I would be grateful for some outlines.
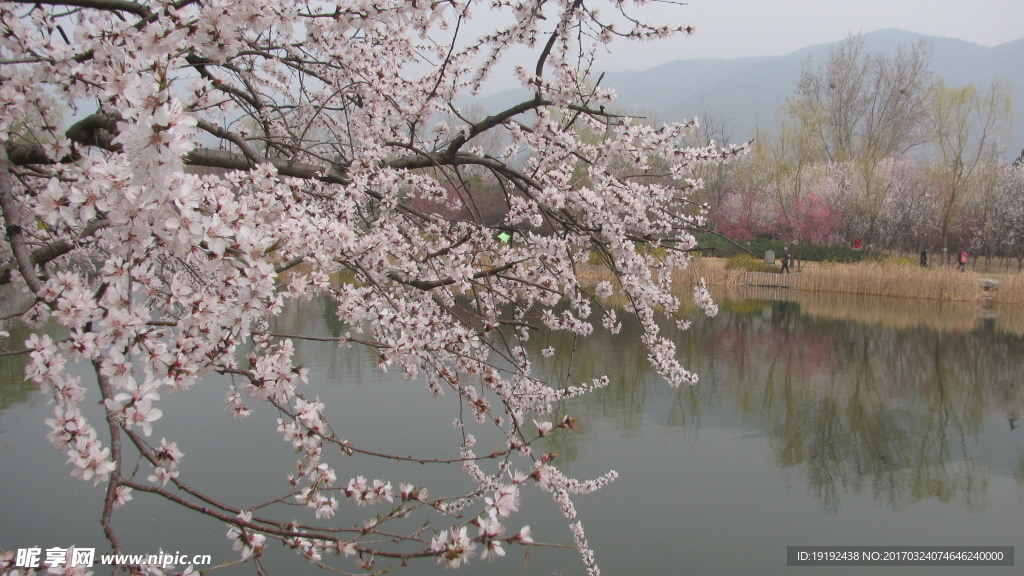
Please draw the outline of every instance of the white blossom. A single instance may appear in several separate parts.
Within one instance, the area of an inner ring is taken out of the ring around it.
[[[1,5],[0,144],[18,176],[1,180],[10,282],[35,298],[20,318],[29,328],[25,374],[55,406],[47,438],[62,452],[74,477],[116,484],[106,493],[116,508],[141,495],[119,481],[146,478],[152,491],[171,490],[202,515],[244,508],[184,486],[189,461],[173,437],[154,442],[154,431],[196,417],[173,398],[230,378],[222,400],[230,417],[266,416],[294,458],[294,468],[274,473],[284,491],[263,508],[240,512],[226,534],[243,559],[261,555],[268,543],[283,542],[313,562],[327,561],[333,551],[369,567],[376,550],[399,550],[431,533],[430,551],[449,567],[459,567],[483,544],[482,558],[502,557],[507,543],[531,544],[529,527],[503,539],[503,522],[521,509],[520,486],[529,480],[549,491],[571,525],[589,570],[597,571],[568,495],[591,492],[615,479],[612,473],[587,481],[568,479],[522,432],[530,418],[541,436],[574,423],[550,418],[558,403],[609,385],[605,375],[564,386],[536,374],[531,334],[538,327],[583,341],[602,328],[617,335],[623,312],[637,317],[652,366],[672,385],[697,381],[679,362],[673,342],[660,334],[657,315],[681,306],[667,278],[686,265],[703,212],[688,208],[695,167],[733,156],[733,149],[682,147],[695,121],[652,126],[624,117],[610,125],[601,107],[614,102],[614,91],[581,89],[612,29],[594,6],[524,2],[429,2],[341,0],[335,3],[198,2],[120,4],[116,7],[59,1],[31,6]],[[431,500],[427,487],[362,476],[348,465],[374,456],[417,460],[416,456],[377,453],[375,439],[349,426],[326,400],[307,393],[311,370],[299,364],[296,342],[325,337],[282,328],[276,317],[298,300],[321,306],[341,325],[338,347],[370,350],[378,369],[425,382],[428,396],[457,403],[455,460],[473,484],[465,494]],[[516,107],[482,119],[454,105],[479,88],[506,54],[525,47],[540,59],[515,71],[530,96]],[[353,525],[377,536],[340,541],[334,528],[280,528],[280,512],[298,504],[326,524],[335,515],[364,513]],[[593,253],[608,263],[617,278],[592,285],[580,271]],[[426,530],[392,535],[390,528],[410,514],[431,514]],[[660,38],[678,28],[638,25],[617,33],[639,40]],[[479,519],[477,541],[464,525],[437,531],[452,514]],[[505,22],[490,31],[474,25],[473,12],[498,11]],[[674,243],[679,254],[659,261],[640,241]],[[710,316],[717,309],[702,285],[693,296]],[[88,405],[99,405],[106,421],[97,427],[84,416]],[[500,192],[500,208],[486,207],[484,184]],[[49,319],[61,329],[59,343],[39,328]],[[615,293],[630,302],[626,311],[610,306]],[[647,178],[650,167],[664,164],[664,178]],[[557,336],[538,355],[553,358]],[[531,474],[512,474],[516,461]]]

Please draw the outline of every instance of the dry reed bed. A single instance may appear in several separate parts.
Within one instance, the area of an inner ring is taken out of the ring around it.
[[[686,270],[675,270],[673,276],[673,283],[678,286],[694,286],[703,278],[709,285],[722,286],[741,286],[746,285],[746,272],[738,269],[726,269],[722,260],[706,258],[698,256],[693,259]]]
[[[980,286],[981,277],[991,277],[970,272],[960,273],[954,268],[927,269],[895,264],[858,264],[804,267],[801,273],[792,275],[793,288],[762,288],[746,286],[746,271],[725,269],[724,260],[696,257],[687,270],[676,270],[672,280],[679,291],[688,290],[703,277],[713,288],[715,300],[784,299],[799,303],[803,312],[820,317],[853,321],[902,329],[922,327],[943,331],[968,331],[976,329],[982,321],[983,303],[987,294],[995,304],[996,331],[1024,335],[1024,280],[1024,275],[999,275],[999,288],[987,293]],[[585,265],[579,268],[579,275],[584,284],[595,284],[602,280],[615,281],[614,275],[604,266]],[[622,303],[608,301],[608,305],[614,306]],[[886,295],[895,299],[876,298]]]
[[[999,283],[997,288],[991,292],[991,297],[994,302],[1003,303],[1007,303],[1024,304],[1024,274],[1001,275],[998,278]]]
[[[973,272],[962,273],[951,267],[924,269],[914,266],[894,264],[861,263],[855,264],[809,265],[790,277],[790,292],[794,294],[798,291],[965,302],[981,302],[985,300],[1003,304],[1024,304],[1024,274],[979,275]],[[727,270],[722,259],[696,256],[686,270],[674,270],[672,283],[680,290],[688,290],[703,278],[709,286],[730,287],[747,286],[749,272],[737,269]],[[592,286],[601,281],[608,281],[617,286],[617,278],[604,265],[577,264],[578,275],[583,284]],[[981,279],[995,276],[999,282],[997,289],[986,293],[981,287]],[[300,265],[290,273],[304,273],[306,265]],[[342,279],[340,275],[331,279],[340,283]],[[287,281],[287,273],[281,280]]]
[[[807,291],[952,301],[981,301],[985,295],[980,286],[980,276],[972,272],[957,272],[954,268],[928,269],[903,265],[867,263],[868,264],[818,266],[806,268],[793,282],[792,288]]]

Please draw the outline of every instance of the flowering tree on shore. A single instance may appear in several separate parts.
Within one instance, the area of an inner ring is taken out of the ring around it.
[[[12,316],[36,327],[51,318],[70,332],[63,340],[38,333],[24,343],[3,341],[4,351],[29,355],[27,374],[56,404],[49,439],[66,454],[72,474],[106,489],[101,523],[114,552],[121,552],[113,511],[146,494],[222,521],[242,558],[257,558],[275,541],[324,566],[330,551],[354,557],[360,569],[372,570],[372,559],[433,557],[453,568],[476,556],[503,556],[503,544],[530,543],[530,529],[505,530],[520,505],[519,487],[535,484],[549,493],[568,519],[588,570],[598,571],[571,498],[615,479],[614,471],[591,481],[571,479],[531,446],[536,439],[573,426],[571,416],[554,412],[557,401],[603,387],[605,378],[561,389],[534,375],[524,342],[539,328],[583,336],[620,326],[614,309],[603,309],[599,298],[620,290],[640,323],[651,362],[672,386],[697,381],[676,359],[674,344],[659,333],[658,311],[677,311],[679,299],[670,289],[671,269],[686,266],[703,213],[685,199],[698,183],[687,178],[694,165],[728,159],[739,150],[682,146],[692,122],[650,127],[603,111],[613,94],[585,82],[598,49],[615,38],[652,39],[689,30],[644,24],[613,2],[607,18],[584,0],[554,2],[355,0],[297,3],[203,0],[76,0],[0,3],[0,197],[5,229],[0,283],[26,290],[32,299]],[[269,323],[292,299],[326,296],[348,330],[337,343],[373,349],[382,368],[423,380],[433,396],[451,395],[464,408],[466,432],[454,458],[476,483],[472,492],[433,499],[424,487],[364,478],[345,464],[347,454],[374,454],[372,441],[331,420],[331,408],[304,393],[309,371],[293,362],[293,341],[312,335],[272,333]],[[238,419],[257,409],[277,412],[277,432],[301,457],[276,502],[309,507],[309,520],[285,520],[268,508],[244,509],[198,489],[181,447],[160,435],[161,422],[184,416],[160,407],[164,392],[186,390],[215,375],[231,375],[240,385],[224,385],[228,413]],[[476,121],[460,115],[454,99],[478,88],[504,53],[517,45],[533,49],[533,63],[516,71],[530,98]],[[448,202],[471,202],[470,169],[499,184],[507,208],[501,229],[514,231],[512,242],[495,242],[495,229]],[[589,288],[576,273],[594,250],[618,280]],[[482,34],[472,22],[472,10],[503,12],[511,23]],[[354,525],[331,525],[339,507],[369,505],[367,519]],[[496,446],[475,447],[473,426],[494,426],[504,440]],[[510,143],[501,155],[486,154],[475,142],[495,132]],[[89,422],[80,407],[100,401],[106,420]],[[407,533],[388,529],[413,514],[426,519]],[[693,297],[710,314],[716,310],[702,286]],[[579,128],[606,135],[598,145],[581,140]],[[88,379],[69,368],[74,363],[90,367]],[[666,246],[669,254],[641,249],[638,245]],[[649,179],[653,158],[665,173]]]
[[[711,214],[716,226],[716,231],[732,239],[742,241],[761,236],[769,236],[783,240],[824,245],[841,241],[840,235],[845,217],[840,207],[846,196],[838,191],[842,184],[842,173],[838,179],[834,164],[819,164],[803,168],[798,171],[788,170],[783,164],[767,171],[762,164],[744,159],[742,168],[732,170],[737,173],[731,190],[724,195],[725,200],[711,210]]]
[[[1001,165],[996,169],[991,222],[987,224],[993,229],[990,233],[1000,244],[1001,251],[1017,260],[1017,272],[1024,271],[1024,165],[1016,163],[1011,165]],[[989,231],[983,229],[976,232],[981,235]]]

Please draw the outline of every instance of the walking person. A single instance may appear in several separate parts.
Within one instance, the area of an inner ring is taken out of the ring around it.
[[[781,258],[782,262],[782,268],[779,274],[783,273],[790,274],[789,265],[791,258],[788,248],[789,247],[785,247]]]
[[[928,267],[928,259],[927,248],[921,250],[920,257],[920,265],[923,269]]]
[[[958,271],[965,272],[966,268],[969,258],[968,254],[965,250],[961,250],[959,254],[959,264]]]

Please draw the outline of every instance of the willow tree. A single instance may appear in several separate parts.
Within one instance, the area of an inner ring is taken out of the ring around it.
[[[733,156],[737,150],[682,146],[694,123],[642,126],[603,112],[611,93],[585,86],[597,50],[615,38],[647,41],[688,30],[644,23],[615,1],[606,19],[591,2],[346,0],[300,3],[206,0],[32,0],[0,3],[0,200],[5,224],[3,282],[29,291],[31,301],[14,316],[35,326],[49,317],[69,330],[65,339],[35,333],[26,343],[3,342],[6,352],[30,355],[27,374],[56,405],[49,438],[66,453],[72,474],[103,487],[102,526],[114,552],[122,550],[113,512],[145,497],[159,498],[225,523],[241,558],[259,557],[277,540],[317,564],[332,562],[332,550],[369,569],[374,559],[436,558],[454,568],[478,555],[503,555],[502,544],[529,543],[529,529],[505,531],[520,505],[519,489],[534,485],[547,492],[566,516],[589,571],[598,569],[573,506],[572,495],[597,489],[616,477],[614,471],[592,480],[571,479],[532,447],[537,438],[573,427],[571,416],[557,412],[558,401],[601,388],[603,377],[562,389],[533,374],[525,341],[539,328],[583,336],[620,326],[615,310],[602,308],[600,298],[619,290],[640,322],[651,363],[673,386],[697,381],[659,330],[658,317],[680,309],[670,271],[686,265],[702,215],[686,202],[693,166]],[[429,497],[427,490],[387,479],[365,480],[347,456],[376,453],[373,440],[332,417],[332,409],[305,393],[309,371],[293,362],[295,340],[307,336],[272,333],[269,321],[293,300],[313,293],[329,299],[338,319],[350,327],[338,344],[368,347],[387,368],[460,405],[466,432],[451,452],[396,458],[404,462],[447,461],[464,468],[476,487],[464,494]],[[161,403],[164,391],[185,391],[206,380],[223,387],[230,415],[242,419],[257,407],[278,414],[277,432],[301,460],[270,502],[308,507],[308,518],[240,507],[226,494],[207,494],[172,437],[156,443],[163,421],[188,417]],[[446,218],[428,205],[459,201],[445,187],[469,169],[484,171],[501,185],[505,206],[501,229],[514,231],[511,243],[495,242],[495,229],[473,218]],[[532,64],[517,67],[516,77],[531,94],[520,103],[478,119],[459,114],[456,99],[479,88],[505,53],[517,46],[532,50]],[[578,276],[578,265],[597,250],[618,281],[588,286]],[[634,179],[619,161],[625,157],[639,174],[655,156],[668,162],[669,183]],[[500,155],[486,154],[476,142],[495,132],[510,143]],[[507,24],[482,32],[472,10],[500,13]],[[493,427],[500,442],[475,446],[473,427]],[[103,421],[90,422],[79,407],[100,401],[106,409]],[[576,125],[606,136],[596,144],[581,141]],[[710,314],[716,310],[702,286],[693,296]],[[92,377],[80,380],[68,363],[88,366]],[[669,252],[636,249],[641,244],[665,245]],[[240,385],[217,384],[230,374]]]
[[[892,56],[868,52],[864,37],[860,35],[850,38],[830,51],[827,61],[815,65],[810,59],[804,64],[794,100],[789,104],[789,112],[813,135],[823,157],[830,162],[851,162],[858,175],[858,188],[853,206],[868,223],[867,241],[875,239],[877,222],[891,185],[880,168],[887,159],[898,157],[925,142],[928,132],[928,106],[933,75],[930,69],[930,46],[923,40],[911,46],[900,46]]]
[[[948,253],[950,237],[957,219],[963,211],[973,188],[984,188],[974,184],[986,162],[997,162],[1001,152],[999,135],[1004,133],[1010,116],[1011,102],[1008,87],[997,77],[985,91],[970,84],[959,87],[949,86],[940,80],[933,87],[930,103],[930,121],[931,139],[937,151],[935,166],[937,186],[936,193],[940,200],[940,232],[943,249]]]

